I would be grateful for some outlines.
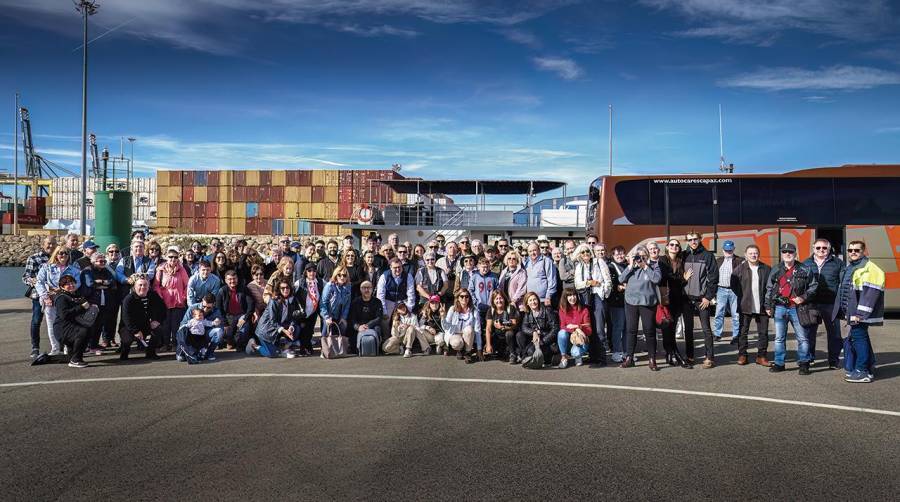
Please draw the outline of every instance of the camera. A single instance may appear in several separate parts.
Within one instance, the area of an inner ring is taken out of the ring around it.
[[[635,255],[633,258],[633,262],[636,263],[640,263],[644,260],[643,259],[641,255]]]
[[[782,306],[786,306],[784,307],[790,306],[792,300],[788,297],[779,295],[775,297],[774,302],[777,305]]]

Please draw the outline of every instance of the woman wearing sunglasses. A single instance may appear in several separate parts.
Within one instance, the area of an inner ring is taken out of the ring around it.
[[[175,339],[187,306],[187,285],[190,278],[188,273],[182,265],[177,248],[173,246],[168,248],[165,257],[165,263],[157,264],[154,289],[162,299],[166,307],[166,318],[161,331],[161,347],[163,352],[170,352]]]
[[[56,318],[56,308],[53,301],[60,290],[59,281],[62,276],[69,275],[75,279],[75,289],[79,287],[80,269],[70,261],[70,250],[63,246],[58,246],[51,255],[49,261],[43,265],[39,271],[36,279],[35,288],[42,304],[44,305],[44,311],[47,323],[47,329],[51,347],[49,355],[53,356],[60,354],[60,343],[54,332],[53,325]]]
[[[662,327],[662,338],[667,364],[671,366],[680,366],[687,369],[694,367],[684,359],[677,346],[676,337],[677,325],[680,317],[685,316],[685,305],[688,300],[685,291],[686,283],[685,276],[684,259],[678,239],[670,239],[666,245],[664,254],[659,258],[658,262],[662,278],[660,286],[662,292],[664,286],[668,296],[668,307],[673,321]]]
[[[323,353],[326,348],[325,337],[345,337],[349,335],[347,331],[350,304],[351,300],[351,288],[349,284],[349,273],[346,267],[339,265],[334,270],[329,281],[325,285],[319,307],[321,321],[323,342]],[[335,351],[334,356],[343,356],[348,348],[339,344],[331,344]],[[326,354],[322,353],[322,357],[327,358]]]
[[[447,312],[444,322],[445,341],[448,347],[457,352],[457,359],[464,359],[468,365],[474,362],[472,355],[473,345],[476,345],[480,357],[483,361],[481,333],[481,324],[478,311],[473,305],[471,296],[468,290],[461,289],[456,294],[454,304]],[[449,351],[445,348],[444,355],[449,355]]]

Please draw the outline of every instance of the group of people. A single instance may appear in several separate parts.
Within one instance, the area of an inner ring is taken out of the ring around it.
[[[796,334],[799,375],[808,375],[814,363],[818,325],[825,326],[828,367],[836,370],[843,350],[847,381],[867,382],[873,379],[874,358],[867,327],[883,323],[884,272],[865,256],[865,243],[856,240],[847,245],[848,263],[836,258],[827,239],[816,240],[813,255],[801,262],[793,243],[780,246],[780,262],[771,266],[760,261],[760,248],[751,244],[737,257],[734,242],[724,241],[720,258],[704,248],[700,233],[688,233],[684,249],[679,239],[668,239],[664,248],[652,241],[627,250],[621,245],[608,249],[592,235],[580,244],[567,239],[558,247],[543,238],[515,248],[503,237],[490,244],[465,237],[447,243],[441,234],[426,244],[401,243],[396,233],[383,242],[375,232],[365,237],[358,250],[352,238],[302,243],[284,236],[270,249],[258,250],[243,240],[212,239],[208,248],[196,240],[188,249],[166,248],[137,231],[125,253],[114,243],[101,252],[95,243],[70,235],[59,246],[53,237],[44,238],[41,250],[28,258],[23,280],[33,301],[31,339],[34,364],[66,359],[72,367],[86,367],[83,354],[115,349],[125,361],[135,343],[143,347],[146,358],[157,359],[159,352],[174,352],[177,359],[192,364],[215,359],[217,350],[226,349],[265,356],[294,358],[314,355],[316,343],[323,358],[352,354],[453,355],[469,364],[491,358],[529,366],[608,365],[608,358],[623,368],[636,366],[639,341],[643,341],[650,371],[657,371],[657,334],[659,330],[667,365],[691,368],[695,365],[694,320],[698,316],[704,339],[703,369],[716,367],[715,343],[723,337],[726,312],[732,317],[732,342],[737,344],[739,365],[748,365],[749,325],[755,321],[758,335],[755,363],[777,373],[785,370],[788,324]],[[50,352],[40,353],[40,325],[46,319]],[[768,360],[769,318],[775,323],[774,361]],[[850,332],[844,340],[841,319]],[[684,339],[684,353],[678,348],[678,338]],[[318,324],[322,337],[313,337]]]

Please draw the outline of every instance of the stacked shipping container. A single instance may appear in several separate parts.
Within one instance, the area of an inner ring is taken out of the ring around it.
[[[339,234],[339,224],[351,221],[362,203],[405,203],[405,196],[373,181],[402,178],[399,174],[389,170],[344,171],[332,170],[248,170],[244,171],[157,171],[158,198],[157,213],[157,228],[161,231],[252,235],[279,234],[300,235],[304,234],[335,235]]]
[[[62,177],[52,179],[47,217],[51,219],[68,219],[72,220],[80,218],[81,196],[81,179],[76,177]],[[153,178],[131,178],[131,189],[133,193],[133,219],[146,221],[154,218],[157,208],[157,180]],[[94,219],[93,191],[102,183],[96,178],[89,178],[88,187],[88,202],[87,207],[88,219]],[[128,187],[127,179],[115,179],[115,186],[124,190]],[[112,184],[112,180],[107,181]]]

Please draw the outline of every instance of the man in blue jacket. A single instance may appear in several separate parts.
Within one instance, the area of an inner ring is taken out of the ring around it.
[[[874,355],[868,333],[869,326],[882,326],[884,318],[884,299],[885,277],[884,271],[865,256],[866,244],[858,240],[849,242],[847,249],[848,255],[848,264],[842,276],[835,301],[834,318],[845,319],[849,332],[848,337],[849,347],[845,354],[846,381],[853,383],[870,383],[874,377]]]
[[[558,270],[552,259],[548,256],[542,255],[540,245],[536,242],[531,242],[528,246],[528,257],[525,258],[523,265],[527,274],[527,291],[536,293],[546,306],[551,306],[553,298],[557,290]]]
[[[815,241],[813,248],[813,254],[803,262],[813,273],[817,281],[817,289],[810,301],[821,315],[821,322],[824,326],[827,339],[828,361],[829,369],[837,369],[842,345],[839,320],[833,314],[835,300],[845,266],[845,264],[831,253],[831,243],[826,239],[820,238]],[[811,360],[814,365],[818,325],[808,329],[809,351]]]

